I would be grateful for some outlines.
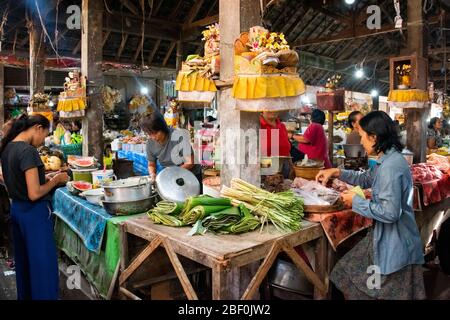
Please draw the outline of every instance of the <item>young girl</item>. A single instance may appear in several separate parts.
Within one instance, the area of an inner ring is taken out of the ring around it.
[[[401,153],[403,148],[400,142],[397,128],[392,120],[385,112],[375,111],[360,120],[360,126],[361,142],[368,154],[378,157],[377,166],[370,171],[361,172],[333,169],[321,171],[316,178],[324,184],[331,178],[336,178],[353,185],[358,185],[365,189],[372,188],[372,200],[366,200],[350,191],[343,194],[343,200],[346,205],[352,208],[354,212],[374,220],[374,226],[365,238],[360,242],[337,263],[331,274],[330,279],[344,294],[349,299],[369,299],[400,300],[425,299],[425,294],[422,265],[424,263],[423,248],[412,205],[413,199],[413,183],[409,165]]]
[[[2,140],[0,152],[3,176],[9,195],[12,200],[11,215],[14,244],[14,250],[16,273],[17,296],[19,300],[58,300],[58,265],[56,248],[53,236],[53,224],[51,218],[50,202],[52,189],[67,182],[68,178],[67,173],[58,173],[52,176],[45,176],[45,169],[36,148],[42,145],[49,132],[50,123],[46,118],[40,115],[28,116],[24,114],[14,121],[10,129]]]

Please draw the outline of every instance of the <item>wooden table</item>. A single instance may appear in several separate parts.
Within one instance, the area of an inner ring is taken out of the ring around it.
[[[178,254],[212,269],[212,300],[239,299],[252,299],[280,252],[284,251],[315,286],[314,298],[319,299],[326,298],[328,291],[327,258],[327,241],[320,224],[303,221],[301,231],[287,234],[281,234],[271,225],[261,233],[257,231],[238,235],[216,235],[208,233],[202,236],[186,236],[190,228],[173,228],[155,224],[146,217],[127,220],[121,225],[122,238],[121,274],[119,279],[120,293],[127,298],[140,299],[135,294],[128,290],[127,280],[152,253],[160,246],[164,248],[189,300],[194,300],[198,298],[177,256]],[[263,260],[245,291],[239,288],[239,280],[233,279],[233,274],[246,266],[259,262]],[[130,233],[149,242],[148,246],[128,265],[128,237]],[[293,248],[311,241],[315,241],[315,272],[311,269]]]

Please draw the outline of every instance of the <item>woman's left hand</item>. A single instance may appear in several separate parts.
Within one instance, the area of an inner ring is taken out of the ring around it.
[[[357,194],[353,192],[348,190],[349,191],[344,191],[341,195],[342,199],[344,203],[345,207],[350,208],[352,207],[353,199],[353,197]]]

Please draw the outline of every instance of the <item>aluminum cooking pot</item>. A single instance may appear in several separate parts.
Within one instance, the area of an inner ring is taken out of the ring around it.
[[[152,186],[149,177],[141,177],[139,178],[132,178],[110,182],[105,183],[103,187],[105,195],[105,202],[125,202],[138,201],[150,198],[153,193]]]
[[[178,167],[168,167],[159,173],[156,179],[156,184],[158,193],[164,200],[182,203],[189,197],[196,196],[200,194],[200,183],[194,174],[188,170]]]

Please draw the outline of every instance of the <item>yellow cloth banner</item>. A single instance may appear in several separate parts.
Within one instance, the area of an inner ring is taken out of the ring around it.
[[[176,91],[209,91],[216,92],[217,88],[215,84],[212,80],[199,76],[198,71],[190,74],[185,72],[179,72],[176,82]]]
[[[71,112],[74,111],[82,110],[86,109],[86,105],[83,99],[79,98],[81,99],[60,99],[58,102],[57,111]]]
[[[409,90],[391,90],[389,93],[388,101],[395,102],[428,102],[429,100],[429,93],[426,91],[416,89],[413,89]]]
[[[53,122],[53,112],[30,112],[29,115],[38,115],[38,114],[43,116],[49,120],[51,122]]]
[[[301,95],[305,92],[305,85],[301,78],[295,75],[268,75],[264,76],[240,75],[235,77],[232,94],[233,97],[237,99],[252,99],[275,98],[293,97]]]

